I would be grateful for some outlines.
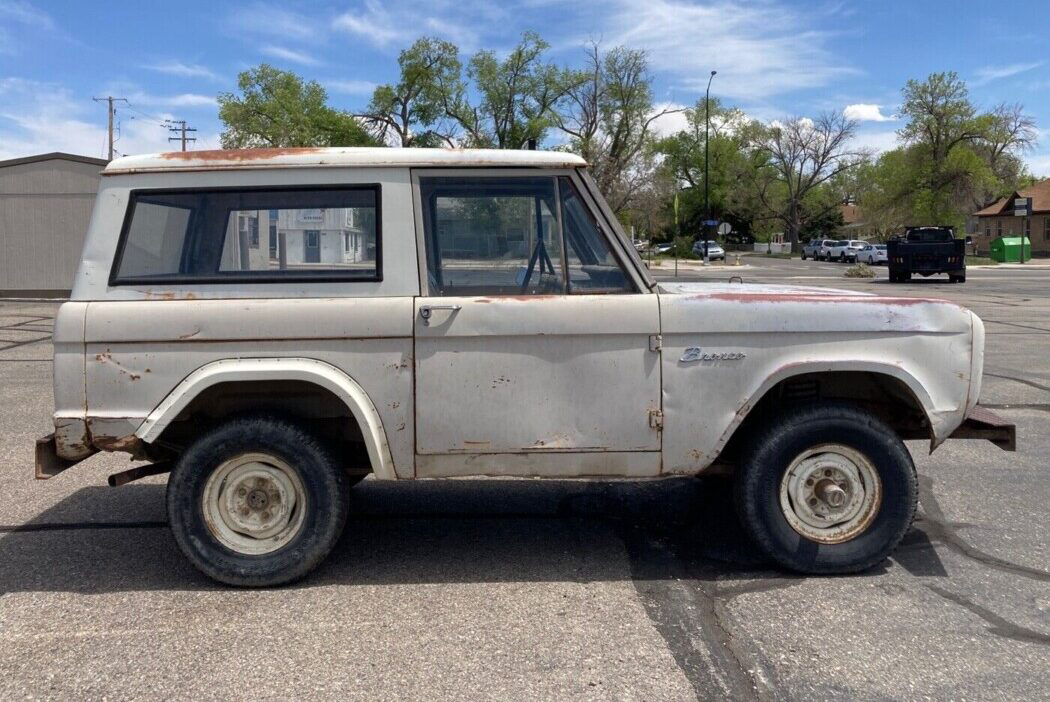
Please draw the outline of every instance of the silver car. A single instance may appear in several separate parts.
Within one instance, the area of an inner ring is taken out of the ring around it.
[[[856,260],[870,265],[874,265],[887,262],[887,246],[883,244],[869,244],[858,251]]]
[[[725,260],[725,251],[715,240],[707,240],[707,253],[709,260]],[[701,240],[694,243],[692,250],[695,255],[702,257],[704,256],[704,241]]]

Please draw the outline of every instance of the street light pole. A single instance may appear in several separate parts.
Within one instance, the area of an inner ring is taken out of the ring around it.
[[[709,79],[705,95],[705,172],[704,181],[705,189],[704,193],[705,197],[705,219],[702,231],[704,238],[704,249],[703,265],[707,266],[709,259],[707,228],[711,216],[709,200],[709,128],[710,106],[709,102],[711,82],[718,71],[711,70]]]

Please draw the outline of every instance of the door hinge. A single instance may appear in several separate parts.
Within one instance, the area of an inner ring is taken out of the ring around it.
[[[663,429],[663,418],[664,416],[662,411],[658,409],[649,409],[649,424],[651,428],[658,429]]]
[[[662,348],[662,335],[649,335],[649,350],[653,352],[659,352]]]

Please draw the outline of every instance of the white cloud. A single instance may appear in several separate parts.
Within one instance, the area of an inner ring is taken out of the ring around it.
[[[608,8],[602,10],[606,26],[602,34],[606,44],[631,46],[648,50],[653,69],[668,73],[684,88],[702,95],[711,69],[719,71],[712,86],[712,94],[738,100],[756,100],[800,89],[821,87],[836,79],[858,73],[824,48],[829,36],[808,27],[810,12],[804,9],[795,9],[773,2],[750,4],[729,1],[700,5],[683,0],[649,0],[643,4],[632,0],[612,0]]]
[[[266,46],[261,49],[262,53],[272,57],[306,66],[317,66],[321,63],[317,58],[307,53],[286,48],[279,46]]]
[[[323,23],[315,17],[294,12],[267,3],[256,3],[236,9],[231,15],[231,21],[236,30],[278,37],[284,40],[299,41],[317,40],[325,35],[327,30]]]
[[[371,95],[377,86],[377,84],[373,82],[365,80],[332,80],[324,82],[324,85],[329,91],[353,95]]]
[[[1025,159],[1029,169],[1035,177],[1044,178],[1050,178],[1050,152],[1043,152],[1045,153],[1031,155]]]
[[[187,64],[176,60],[172,60],[142,66],[148,70],[181,77],[194,78],[205,78],[211,80],[219,80],[219,77],[212,71],[206,67],[196,64]]]
[[[874,130],[872,131],[859,131],[855,136],[852,142],[853,147],[868,150],[877,153],[892,150],[898,147],[898,137],[895,130]]]
[[[61,151],[104,158],[106,151],[106,119],[105,106],[74,98],[70,90],[63,85],[15,78],[0,79],[0,159],[12,158],[55,151]],[[172,149],[167,140],[169,133],[161,120],[175,118],[173,114],[166,112],[146,118],[127,109],[118,103],[115,148],[120,154],[166,151]],[[217,148],[219,135],[212,133],[198,133],[194,148]]]
[[[689,123],[683,110],[688,106],[667,102],[654,105],[654,112],[658,113],[663,110],[679,110],[676,112],[670,112],[655,119],[651,124],[652,132],[659,137],[664,137],[671,136],[687,129]]]
[[[491,3],[479,3],[436,0],[426,6],[427,14],[417,5],[411,3],[379,2],[375,0],[365,0],[364,7],[340,14],[332,21],[332,27],[337,31],[360,38],[379,48],[396,47],[402,49],[421,36],[435,36],[451,41],[467,52],[474,50],[478,43],[478,34],[472,27],[491,26],[491,19],[494,9]]]
[[[24,0],[0,0],[0,19],[10,20],[20,24],[39,27],[46,29],[52,29],[54,25],[52,18],[46,13]]]
[[[1004,66],[988,66],[978,69],[975,74],[976,78],[971,82],[975,86],[981,86],[997,80],[1014,76],[1043,66],[1047,62],[1043,61],[1023,63],[1017,63]]]
[[[843,110],[843,114],[846,118],[855,120],[860,122],[869,121],[878,122],[893,121],[897,118],[893,115],[886,116],[882,114],[880,106],[876,104],[859,103],[849,105]]]

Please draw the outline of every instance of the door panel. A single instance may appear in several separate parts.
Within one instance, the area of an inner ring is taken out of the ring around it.
[[[415,312],[417,453],[424,455],[459,454],[660,451],[660,431],[650,426],[650,411],[660,409],[660,354],[649,350],[649,337],[658,333],[659,320],[657,295],[630,295],[606,295],[495,297],[433,297],[417,299]],[[449,463],[428,462],[437,473],[463,474],[462,466],[454,471]]]

